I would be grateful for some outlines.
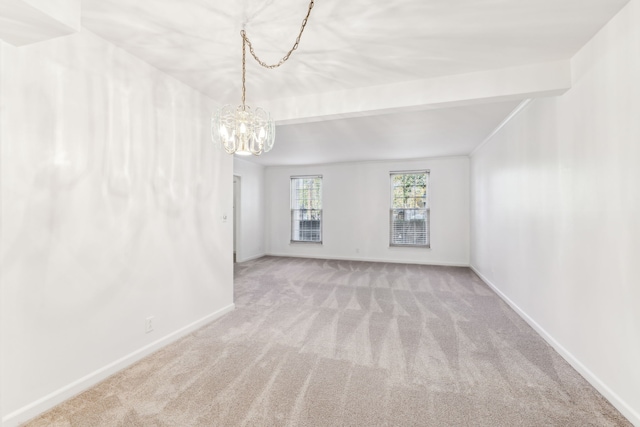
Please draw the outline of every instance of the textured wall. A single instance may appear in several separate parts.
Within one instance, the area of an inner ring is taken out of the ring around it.
[[[473,266],[502,293],[593,383],[636,425],[640,425],[640,292],[637,266],[640,255],[640,170],[637,163],[640,158],[640,82],[640,2],[632,1],[572,59],[573,88],[560,97],[535,100],[472,157],[472,238],[471,262]]]
[[[266,182],[267,252],[271,254],[341,259],[364,260],[450,265],[469,265],[469,160],[466,156],[417,160],[351,163],[292,167],[267,167],[266,172]],[[431,248],[406,248],[389,246],[390,171],[430,169],[430,208]],[[290,244],[290,176],[295,175],[310,175],[323,174],[323,244]]]
[[[222,215],[232,213],[232,158],[211,148],[208,126],[212,101],[85,30],[80,34],[19,48],[2,45],[2,151],[1,155],[2,209],[2,377],[3,416],[13,422],[47,406],[161,344],[232,306],[232,221],[222,223]],[[144,323],[147,316],[154,316],[154,332],[145,335]]]

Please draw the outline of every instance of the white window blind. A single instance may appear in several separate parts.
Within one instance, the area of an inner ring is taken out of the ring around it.
[[[391,172],[391,179],[390,235],[390,246],[411,246],[430,247],[430,240],[429,219],[430,214],[429,203],[429,171],[409,171],[405,172]]]
[[[296,177],[291,177],[291,242],[322,242],[322,176],[300,176]]]

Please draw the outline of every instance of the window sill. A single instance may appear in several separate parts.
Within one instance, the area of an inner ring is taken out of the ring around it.
[[[298,245],[296,244],[309,245],[321,245],[324,243],[321,241],[295,241],[291,240],[289,244]]]
[[[390,248],[388,249],[401,248],[412,248],[427,249],[431,249],[431,246],[429,245],[391,245],[391,243],[388,247]]]

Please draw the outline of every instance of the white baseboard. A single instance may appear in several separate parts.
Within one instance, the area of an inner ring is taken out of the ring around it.
[[[239,263],[249,261],[263,257],[267,254],[263,253],[260,253],[260,254],[251,255],[246,257],[240,258],[236,258],[236,262]]]
[[[572,354],[567,350],[533,319],[487,278],[473,265],[469,267],[515,311],[548,343],[577,371],[594,387],[635,426],[640,426],[640,414],[622,399]]]
[[[300,258],[333,260],[346,261],[378,262],[383,263],[411,264],[424,265],[441,266],[464,267],[469,267],[469,263],[458,263],[434,261],[425,261],[423,262],[412,260],[382,259],[363,257],[357,257],[329,256],[317,254],[299,254],[277,253],[268,253],[264,256],[285,257]]]
[[[172,343],[231,311],[235,309],[235,304],[231,304],[202,318],[119,359],[59,389],[3,417],[2,422],[2,427],[15,427],[27,421],[86,390],[127,367],[162,348]]]

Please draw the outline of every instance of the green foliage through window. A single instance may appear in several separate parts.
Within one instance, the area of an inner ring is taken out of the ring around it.
[[[390,221],[390,246],[430,246],[429,230],[428,182],[429,171],[422,172],[410,172],[404,173],[400,172],[391,174],[391,198]]]
[[[298,242],[322,242],[322,176],[307,176],[305,177],[291,177],[291,241]]]

